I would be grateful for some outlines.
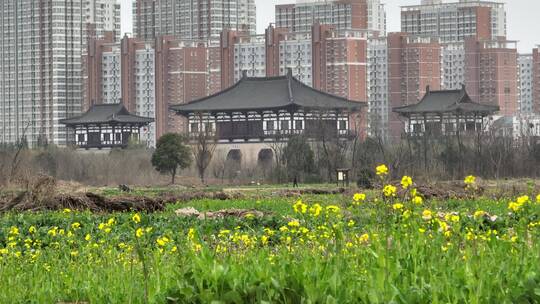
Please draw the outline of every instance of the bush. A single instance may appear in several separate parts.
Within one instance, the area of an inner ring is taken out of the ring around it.
[[[359,175],[358,173],[357,185],[359,188],[368,189],[373,189],[373,181],[376,176],[374,172],[372,170],[364,168],[360,170]]]

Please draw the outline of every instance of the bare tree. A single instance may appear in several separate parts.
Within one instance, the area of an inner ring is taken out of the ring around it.
[[[284,154],[284,150],[286,146],[285,142],[289,137],[283,136],[278,133],[274,136],[273,141],[268,145],[273,152],[274,157],[275,161],[275,171],[278,184],[282,182],[283,172]]]
[[[212,167],[212,171],[214,178],[219,179],[220,179],[222,184],[224,183],[225,175],[226,175],[227,165],[226,155],[223,154],[225,153],[217,153],[217,155],[214,155],[214,159]]]
[[[26,135],[26,133],[30,125],[29,121],[23,130],[21,137],[17,140],[15,147],[16,148],[15,153],[11,162],[11,168],[9,178],[9,182],[13,182],[16,178],[23,158],[23,152],[28,149],[28,143]]]
[[[197,169],[199,177],[202,183],[205,184],[205,174],[207,169],[211,162],[215,152],[216,148],[216,137],[213,129],[211,123],[205,123],[202,127],[197,133],[193,134],[192,139],[194,142],[192,146],[195,162]],[[200,121],[204,121],[202,115],[200,115]]]

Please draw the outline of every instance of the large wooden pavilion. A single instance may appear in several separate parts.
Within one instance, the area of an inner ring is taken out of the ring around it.
[[[186,104],[170,106],[172,110],[189,119],[188,132],[194,134],[211,131],[220,142],[260,142],[286,139],[289,135],[304,134],[310,137],[315,137],[324,132],[333,136],[347,137],[353,133],[350,120],[351,114],[360,112],[361,108],[367,105],[363,102],[357,102],[316,90],[300,82],[289,71],[288,75],[276,77],[250,78],[245,76],[233,86],[216,94]]]

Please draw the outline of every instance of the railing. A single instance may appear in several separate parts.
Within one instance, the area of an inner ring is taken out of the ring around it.
[[[291,136],[298,135],[306,135],[307,137],[316,139],[317,138],[322,137],[318,130],[307,131],[303,130],[265,130],[261,132],[250,132],[228,133],[223,133],[219,134],[219,131],[215,138],[218,140],[231,140],[229,141],[238,140],[253,140],[257,139],[259,140],[272,139],[277,140],[286,138]],[[337,136],[340,138],[352,138],[358,135],[354,130],[334,130],[331,132],[326,131],[326,134],[323,134],[328,138],[333,138]]]

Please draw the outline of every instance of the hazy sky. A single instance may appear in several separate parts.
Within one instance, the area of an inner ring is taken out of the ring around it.
[[[534,46],[540,44],[540,34],[534,32],[540,28],[540,19],[537,18],[540,11],[540,0],[508,0],[507,2],[508,40],[519,40],[518,48],[521,53],[530,53]],[[255,0],[257,7],[257,26],[258,32],[263,32],[270,22],[274,21],[274,4],[292,3],[295,0]],[[388,31],[399,31],[400,27],[400,5],[418,4],[421,0],[383,0],[386,6],[387,18],[387,27]],[[132,0],[120,0],[122,5],[122,31],[131,33],[132,25],[131,6]],[[453,3],[458,0],[452,0]]]

